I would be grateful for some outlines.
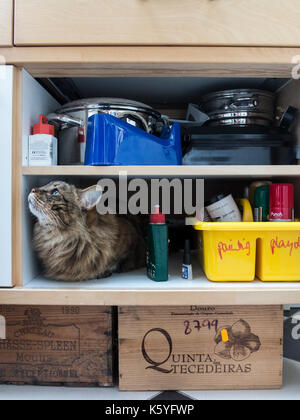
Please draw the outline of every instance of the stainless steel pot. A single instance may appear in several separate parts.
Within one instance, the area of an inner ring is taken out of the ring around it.
[[[151,134],[156,134],[159,125],[165,124],[165,121],[159,112],[149,106],[139,102],[117,98],[95,98],[91,99],[85,99],[68,103],[56,112],[49,115],[47,119],[58,127],[59,147],[59,165],[83,164],[85,155],[85,142],[87,131],[88,119],[93,115],[100,113],[105,113],[121,119]]]
[[[268,91],[249,89],[235,89],[210,93],[202,98],[200,106],[201,110],[209,116],[210,120],[207,124],[212,125],[238,125],[242,126],[249,125],[270,126],[274,122],[275,112],[275,105],[276,95],[273,93]]]

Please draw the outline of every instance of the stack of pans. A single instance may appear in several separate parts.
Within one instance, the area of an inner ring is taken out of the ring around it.
[[[209,120],[205,125],[214,126],[261,126],[266,127],[270,126],[274,123],[276,95],[273,93],[268,91],[251,89],[235,89],[215,92],[206,95],[201,99],[200,110],[209,116]]]
[[[253,89],[237,89],[214,92],[203,96],[199,105],[199,110],[209,118],[193,125],[184,127],[183,142],[183,165],[285,165],[294,164],[296,160],[295,138],[289,132],[289,128],[297,113],[297,109],[291,107],[284,113],[280,122],[276,120],[276,94],[268,91]]]

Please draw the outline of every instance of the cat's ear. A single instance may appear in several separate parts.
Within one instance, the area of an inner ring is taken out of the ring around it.
[[[78,194],[81,206],[83,208],[87,210],[91,210],[92,209],[97,205],[101,198],[102,194],[102,190],[96,185],[83,190],[79,190]]]

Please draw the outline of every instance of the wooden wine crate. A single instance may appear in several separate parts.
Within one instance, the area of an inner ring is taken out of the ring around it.
[[[205,307],[194,306],[190,307],[119,307],[119,378],[121,390],[174,390],[225,389],[253,389],[278,388],[282,387],[283,317],[283,308],[279,306],[259,306]]]
[[[0,339],[0,383],[26,384],[35,385],[113,386],[113,312],[111,307],[81,307],[59,306],[0,306],[0,315],[5,319],[6,327],[6,339]]]

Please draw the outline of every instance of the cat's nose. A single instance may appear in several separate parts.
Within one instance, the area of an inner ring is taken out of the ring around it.
[[[37,191],[34,187],[31,191],[31,193],[36,193]]]

